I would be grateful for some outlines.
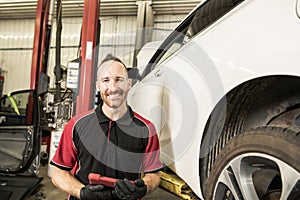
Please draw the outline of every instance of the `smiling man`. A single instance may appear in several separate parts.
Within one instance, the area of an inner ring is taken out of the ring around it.
[[[57,187],[70,194],[69,199],[74,200],[79,199],[83,200],[116,199],[132,200],[139,199],[155,190],[159,184],[160,180],[158,172],[162,167],[159,157],[160,151],[159,144],[155,128],[153,124],[136,113],[127,104],[126,100],[128,92],[131,86],[126,67],[122,61],[112,55],[108,55],[102,62],[98,69],[96,86],[101,95],[102,103],[93,110],[78,116],[73,117],[68,123],[65,128],[55,155],[51,162],[53,166],[52,177],[52,181]],[[116,185],[112,188],[101,185],[90,185],[88,176],[91,172],[104,176],[116,179]]]
[[[114,57],[110,56],[103,61],[97,73],[97,81],[96,86],[98,91],[100,91],[101,98],[103,102],[103,106],[102,107],[104,114],[113,120],[118,119],[122,116],[127,112],[127,107],[126,100],[128,92],[131,86],[131,82],[128,78],[127,70],[125,66],[121,61]]]

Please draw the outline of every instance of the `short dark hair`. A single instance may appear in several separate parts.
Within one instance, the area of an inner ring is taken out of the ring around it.
[[[118,62],[122,64],[125,70],[127,78],[128,76],[128,69],[124,63],[118,58],[114,56],[111,54],[107,54],[105,58],[103,59],[98,67],[97,72],[97,81],[99,78],[99,72],[101,71],[100,68],[101,70],[101,65],[103,65],[103,63],[110,61],[114,61]]]
[[[109,53],[110,54],[107,54],[105,58],[101,61],[100,65],[101,65],[105,62],[110,61],[116,61],[122,64],[125,68],[126,69],[127,69],[126,65],[117,57],[116,57]]]

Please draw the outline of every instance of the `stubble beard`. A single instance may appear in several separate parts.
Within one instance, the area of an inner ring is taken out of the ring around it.
[[[108,107],[112,109],[116,109],[123,105],[126,101],[126,99],[128,92],[121,90],[120,90],[116,92],[115,93],[119,94],[119,98],[117,99],[109,99],[109,94],[102,94],[101,97],[103,101]]]

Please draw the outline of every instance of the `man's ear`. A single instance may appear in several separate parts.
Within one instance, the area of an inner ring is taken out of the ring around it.
[[[132,86],[132,79],[128,79],[128,88],[129,90]]]
[[[98,82],[96,82],[96,87],[97,91],[101,92],[100,91],[100,87]]]

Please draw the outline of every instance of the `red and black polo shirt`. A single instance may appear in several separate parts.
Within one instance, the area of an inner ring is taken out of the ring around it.
[[[112,121],[103,113],[100,105],[95,109],[84,114],[72,118],[65,127],[61,137],[59,145],[53,158],[51,164],[61,169],[74,171],[74,176],[84,184],[88,184],[88,174],[92,172],[100,174],[104,176],[121,179],[126,178],[133,180],[139,178],[141,172],[147,173],[156,172],[162,168],[162,164],[159,159],[160,149],[158,138],[154,125],[152,123],[136,113],[128,106],[128,111],[123,117],[116,121]]]

